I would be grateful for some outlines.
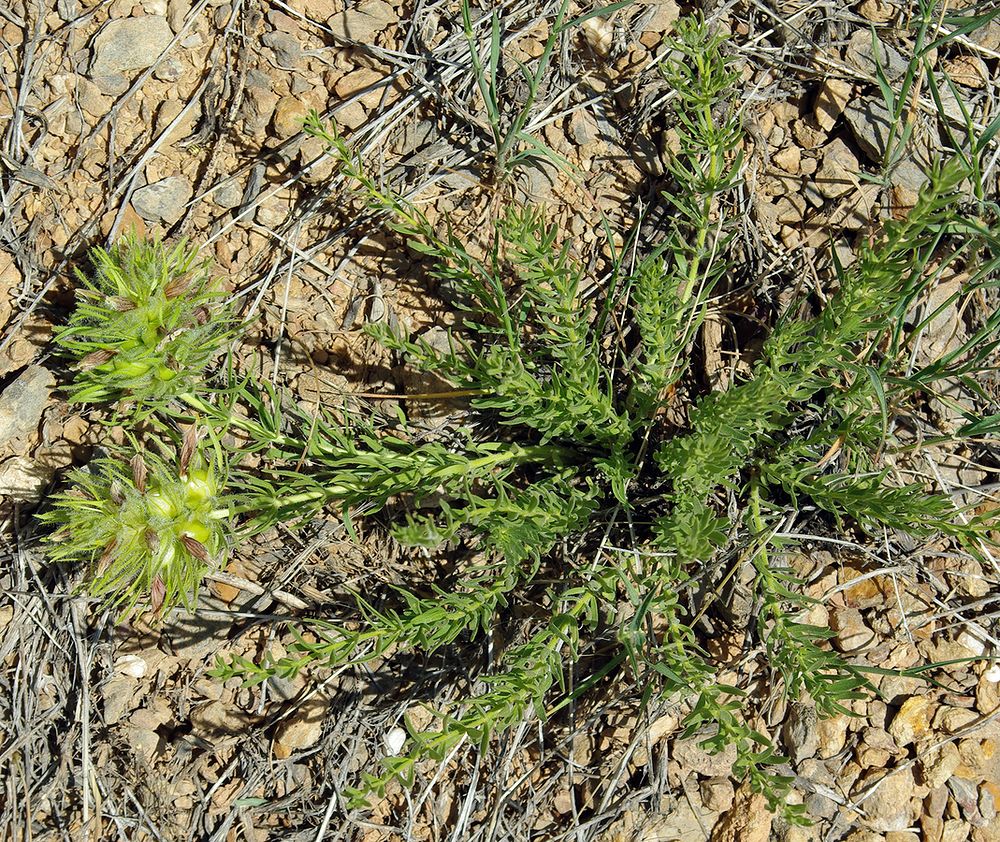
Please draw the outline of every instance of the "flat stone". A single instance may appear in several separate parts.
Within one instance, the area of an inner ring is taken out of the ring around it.
[[[244,117],[244,128],[249,135],[263,134],[270,123],[279,99],[278,95],[267,89],[256,87],[248,87],[247,94],[241,113]]]
[[[925,784],[932,789],[936,789],[946,783],[952,776],[961,763],[962,759],[958,747],[952,742],[948,742],[921,755],[920,763],[921,773]]]
[[[342,4],[333,0],[289,0],[287,5],[292,9],[308,19],[315,21],[325,21],[332,15],[342,8]]]
[[[357,8],[349,9],[333,16],[327,22],[327,26],[331,29],[334,39],[358,43],[369,43],[395,19],[395,14],[387,4],[383,3],[378,4],[366,3]],[[381,7],[386,6],[387,11]]]
[[[335,112],[335,118],[338,126],[352,130],[356,129],[366,122],[367,118],[367,112],[363,105],[358,101],[351,101],[337,108]]]
[[[956,83],[974,89],[981,89],[985,86],[989,77],[989,70],[981,58],[971,55],[962,55],[951,58],[943,63],[944,72]]]
[[[148,762],[152,761],[154,757],[162,752],[163,746],[163,741],[159,734],[153,731],[132,725],[126,725],[124,738],[134,755]]]
[[[911,157],[904,157],[889,175],[890,182],[893,186],[903,188],[916,195],[927,181],[927,175],[918,162]]]
[[[53,475],[53,470],[26,456],[16,456],[0,464],[0,497],[6,497],[10,501],[32,503],[39,501]]]
[[[322,735],[324,723],[329,707],[329,701],[318,697],[313,697],[302,704],[287,718],[280,723],[275,731],[274,752],[279,759],[285,759],[296,751],[316,745]]]
[[[225,639],[231,628],[232,622],[223,618],[210,618],[198,613],[190,614],[185,612],[178,615],[164,631],[171,645],[178,658],[199,661],[213,662],[219,651],[219,641]]]
[[[973,837],[969,836],[972,830],[969,823],[958,819],[945,821],[941,837],[941,842],[969,842]],[[995,838],[988,841],[995,842]]]
[[[100,118],[106,114],[111,106],[112,100],[108,97],[102,94],[100,88],[91,80],[83,76],[76,76],[74,81],[76,82],[76,92],[80,106],[89,115],[96,118]]]
[[[966,728],[980,718],[976,711],[965,708],[942,706],[936,713],[933,720],[934,729],[940,729],[949,734],[954,734]]]
[[[385,86],[376,86],[385,79],[384,74],[369,68],[360,68],[343,77],[336,83],[335,92],[339,97],[346,100],[366,90],[358,99],[365,108],[372,108],[376,106],[385,92]]]
[[[13,255],[5,251],[0,250],[0,324],[5,326],[12,312],[10,301],[13,290],[22,283],[22,276]]]
[[[796,119],[792,125],[792,134],[801,147],[805,149],[815,149],[821,146],[827,141],[828,135],[827,131],[823,129],[811,118]]]
[[[96,77],[127,73],[148,68],[171,42],[173,34],[165,17],[156,14],[110,21],[94,36],[89,76]]]
[[[557,178],[555,167],[547,162],[540,159],[526,164],[519,173],[520,177],[517,181],[518,194],[531,203],[547,203],[553,201],[554,197],[553,191]]]
[[[868,76],[875,77],[879,66],[889,81],[896,81],[907,72],[908,61],[894,48],[885,44],[867,28],[859,28],[849,41],[845,54],[846,61]]]
[[[923,737],[929,732],[930,724],[930,701],[926,696],[916,695],[905,700],[887,729],[899,747],[904,747]]]
[[[969,33],[968,37],[975,43],[987,50],[995,51],[1000,50],[1000,20],[993,18],[989,23]]]
[[[853,89],[853,84],[849,80],[835,79],[827,79],[820,85],[814,105],[814,117],[818,125],[825,131],[831,130],[849,102]]]
[[[885,838],[883,835],[870,830],[862,829],[853,832],[845,838],[844,842],[884,842]]]
[[[833,643],[836,648],[842,652],[854,652],[871,643],[874,638],[874,633],[865,623],[861,613],[858,609],[850,608],[838,608],[832,612],[830,620],[831,629],[835,632]]]
[[[666,0],[666,2],[660,2],[652,3],[645,19],[641,21],[642,31],[661,35],[671,32],[681,13],[678,4],[672,0]]]
[[[979,790],[975,783],[954,775],[947,782],[948,788],[956,802],[959,806],[966,820],[975,825],[983,825],[984,821],[979,811]]]
[[[815,177],[816,188],[825,198],[836,198],[850,192],[858,183],[859,162],[854,154],[840,138],[836,138],[823,149],[822,163]]]
[[[865,19],[875,23],[886,23],[896,16],[899,12],[897,5],[889,0],[865,0],[859,6],[858,11]]]
[[[129,723],[138,728],[154,731],[172,720],[173,715],[165,699],[158,697],[152,700],[148,705],[137,710],[130,716]]]
[[[153,72],[153,77],[159,81],[176,82],[183,76],[185,68],[184,63],[178,58],[174,56],[167,56],[156,68]]]
[[[414,122],[405,122],[396,145],[400,155],[407,155],[426,148],[432,145],[437,131],[433,122],[427,119]]]
[[[913,316],[923,319],[933,316],[923,329],[917,363],[929,364],[943,355],[959,348],[967,338],[959,308],[963,287],[968,278],[961,274],[952,274],[941,279],[930,291],[922,307],[914,306]],[[929,565],[930,573],[937,578],[946,578],[948,585],[962,587],[972,569],[966,570],[960,565],[952,569],[952,559],[932,559]],[[990,588],[983,578],[981,566],[975,563],[976,581],[985,588],[976,596],[984,596]]]
[[[92,80],[98,89],[100,93],[110,97],[116,97],[125,93],[128,89],[130,85],[128,77],[122,73],[114,73],[105,75],[93,76]]]
[[[809,816],[814,819],[828,819],[836,815],[838,808],[837,802],[822,793],[816,792],[809,795],[804,799],[803,803]]]
[[[289,701],[295,698],[305,686],[307,678],[301,673],[293,678],[286,678],[279,676],[272,676],[268,681],[268,686],[270,694],[275,698],[285,701]]]
[[[623,842],[661,842],[668,840],[679,842],[704,842],[704,827],[707,822],[700,809],[696,813],[688,799],[682,797],[666,810],[647,813],[645,810],[626,813],[622,820],[623,825],[613,824],[610,834],[604,834],[601,838]]]
[[[838,714],[832,717],[819,719],[817,723],[818,743],[817,755],[821,758],[826,759],[834,757],[842,751],[846,743],[846,736],[850,718],[844,714]]]
[[[174,143],[190,135],[195,129],[199,116],[195,108],[190,108],[185,112],[183,103],[174,99],[168,99],[158,109],[156,116],[155,129],[157,134],[169,131],[165,136],[164,142],[169,145]]]
[[[177,222],[183,214],[186,203],[191,199],[193,192],[190,182],[182,176],[170,176],[136,190],[132,197],[132,205],[141,218],[149,222],[163,222],[170,224]]]
[[[102,686],[103,708],[103,719],[105,725],[113,725],[122,721],[133,709],[135,705],[134,698],[140,683],[135,679],[127,676],[114,676]]]
[[[724,776],[730,774],[732,766],[736,759],[736,748],[734,744],[729,745],[721,752],[713,754],[698,744],[705,738],[696,736],[689,739],[676,741],[672,748],[672,757],[684,770],[691,770],[706,777]]]
[[[274,111],[273,128],[277,136],[284,140],[300,132],[303,126],[303,121],[309,111],[309,107],[300,97],[292,96],[284,96],[279,99]]]
[[[241,204],[243,195],[243,189],[237,180],[227,180],[215,190],[212,194],[213,201],[220,207],[228,210],[236,207]]]
[[[210,739],[241,734],[246,732],[253,720],[247,713],[221,701],[211,701],[196,708],[191,712],[190,719],[193,733],[204,738]]]
[[[384,28],[398,20],[398,14],[394,6],[384,0],[363,0],[358,5],[359,11],[378,21],[383,28]]]
[[[782,196],[775,205],[775,215],[778,222],[783,225],[795,225],[803,220],[806,210],[806,200],[801,193],[794,193],[788,195]]]
[[[731,808],[734,801],[735,795],[733,784],[728,777],[718,776],[701,781],[700,788],[703,802],[706,808],[715,812],[724,812]]]
[[[166,15],[171,28],[176,32],[182,28],[185,20],[192,6],[192,0],[170,0],[167,4],[168,9]]]
[[[583,109],[578,109],[572,113],[568,119],[567,128],[567,133],[572,142],[582,149],[589,147],[600,140],[600,127],[596,118],[590,112]]]
[[[907,829],[915,818],[917,813],[912,804],[915,786],[915,782],[911,766],[904,766],[896,770],[889,771],[872,795],[861,804],[866,815],[862,822],[870,829],[881,832],[900,831]]]
[[[871,162],[881,164],[884,157],[889,136],[891,116],[885,104],[875,97],[856,99],[848,105],[844,113],[846,122],[860,149]],[[921,155],[910,149],[900,160],[889,175],[889,181],[895,187],[901,187],[916,194],[926,182],[925,167],[920,161]]]
[[[803,761],[815,756],[819,746],[819,736],[816,728],[818,719],[815,707],[799,704],[793,704],[782,728],[782,736],[785,748],[791,761],[797,765]]]
[[[998,816],[996,801],[996,797],[993,790],[996,788],[994,785],[993,789],[985,787],[981,788],[979,797],[978,806],[979,811],[985,822],[991,823],[995,823]]]
[[[302,47],[294,36],[282,31],[267,32],[260,40],[274,52],[277,63],[281,66],[287,68],[295,68],[302,59]]]
[[[26,440],[34,434],[38,427],[43,412],[48,403],[55,381],[51,372],[41,366],[31,365],[22,372],[0,395],[0,454],[6,452],[23,455],[28,444]]]
[[[874,163],[881,163],[885,153],[885,147],[889,134],[891,115],[884,102],[875,97],[857,98],[849,103],[844,110],[845,119],[862,152]]]
[[[57,0],[56,9],[61,19],[65,22],[70,22],[76,19],[79,15],[79,5],[77,0]]]
[[[742,784],[738,790],[732,807],[720,819],[713,830],[710,838],[711,842],[768,842],[770,837],[773,817],[767,808],[767,802],[763,795],[752,791],[748,784]]]
[[[799,173],[801,165],[801,149],[796,145],[790,145],[776,152],[772,157],[774,163],[790,174],[795,174]]]
[[[856,756],[858,764],[863,768],[883,768],[887,765],[892,753],[884,748],[863,744],[856,749]]]

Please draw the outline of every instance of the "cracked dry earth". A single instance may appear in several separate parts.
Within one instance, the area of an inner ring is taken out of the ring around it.
[[[217,654],[282,653],[286,631],[256,616],[317,609],[341,583],[389,581],[403,560],[377,535],[356,544],[342,536],[335,518],[298,533],[277,532],[238,557],[206,591],[196,615],[178,614],[162,626],[118,626],[77,593],[78,572],[47,567],[30,517],[65,467],[86,463],[104,435],[88,414],[65,404],[47,342],[73,302],[72,267],[85,266],[86,249],[130,230],[200,243],[253,320],[245,350],[262,354],[265,373],[309,404],[332,403],[363,392],[407,396],[425,385],[359,332],[365,321],[390,320],[432,341],[456,315],[423,288],[416,258],[357,213],[320,141],[303,135],[300,122],[310,108],[331,115],[373,168],[396,174],[431,219],[484,220],[498,199],[482,175],[485,140],[457,4],[448,0],[144,0],[8,0],[0,4],[0,378],[0,479],[5,527],[0,583],[0,835],[9,840],[333,840],[539,839],[747,842],[947,842],[1000,840],[1000,666],[991,666],[998,571],[932,546],[899,564],[863,548],[809,547],[794,563],[816,603],[809,618],[836,631],[831,644],[858,662],[889,670],[943,660],[934,684],[887,674],[877,679],[878,696],[853,703],[854,715],[820,719],[808,701],[767,700],[756,727],[776,738],[812,826],[790,827],[731,775],[732,753],[712,755],[678,735],[684,700],[640,714],[637,695],[594,702],[542,733],[534,726],[497,741],[491,758],[458,753],[441,769],[425,769],[412,794],[393,789],[369,813],[347,812],[338,794],[394,747],[403,715],[425,716],[417,702],[446,699],[456,666],[438,662],[333,675],[317,671],[251,688],[207,676]],[[876,61],[897,81],[912,51],[904,2],[738,2],[708,7],[709,20],[728,33],[741,70],[746,164],[740,211],[757,282],[776,298],[829,279],[830,246],[848,262],[853,239],[912,205],[936,132],[917,138],[887,191],[862,177],[879,160],[889,126],[873,77]],[[633,2],[566,36],[529,129],[580,170],[575,181],[545,167],[528,170],[517,184],[521,199],[545,205],[593,266],[602,261],[601,213],[623,229],[664,173],[663,83],[655,67],[681,8],[673,2]],[[956,83],[943,104],[988,122],[1000,71],[1000,23],[994,22],[932,58]],[[495,4],[509,22],[504,59],[537,60],[558,4],[512,0]],[[739,631],[712,636],[722,680],[770,692]],[[706,325],[705,375],[722,387],[739,373],[727,319]],[[970,454],[941,454],[939,481],[953,487],[988,489],[997,472]],[[967,313],[944,307],[928,334],[928,354],[967,337]],[[749,317],[745,297],[732,297],[737,317]],[[733,613],[750,616],[735,588]],[[447,423],[447,416],[429,411],[425,423]]]

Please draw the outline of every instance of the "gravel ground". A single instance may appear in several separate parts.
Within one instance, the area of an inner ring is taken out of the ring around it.
[[[855,702],[852,715],[818,720],[814,706],[774,694],[743,631],[751,608],[733,587],[731,629],[711,639],[722,680],[760,694],[757,728],[777,738],[812,827],[790,827],[731,774],[732,754],[711,755],[678,733],[686,699],[641,712],[634,688],[584,704],[543,728],[531,723],[497,740],[489,757],[463,750],[440,768],[424,769],[413,792],[390,791],[372,812],[346,812],[340,793],[391,748],[404,714],[420,718],[419,701],[445,701],[469,674],[445,657],[332,674],[318,671],[248,689],[206,675],[220,652],[257,658],[288,643],[287,629],[266,619],[317,611],[345,584],[392,582],[408,560],[376,533],[351,542],[334,519],[264,536],[209,585],[196,615],[175,614],[163,626],[114,625],[77,590],[79,572],[47,565],[31,518],[63,471],[88,460],[106,433],[57,389],[64,372],[46,344],[73,302],[72,267],[85,265],[86,250],[130,230],[201,244],[252,323],[243,350],[262,355],[265,375],[313,405],[386,393],[381,412],[427,387],[359,331],[365,322],[389,320],[430,341],[456,314],[424,286],[417,258],[359,212],[319,141],[303,134],[300,121],[311,108],[333,117],[375,172],[393,178],[431,217],[473,227],[488,218],[502,198],[487,169],[489,143],[456,1],[150,0],[9,0],[0,11],[0,488],[4,526],[0,574],[0,835],[10,840],[635,840],[943,842],[1000,840],[1000,669],[985,658],[995,648],[998,569],[930,545],[899,559],[875,547],[816,539],[792,561],[817,603],[809,618],[836,631],[831,644],[858,663],[890,671],[936,660],[935,684],[891,674],[877,676],[878,697]],[[875,67],[897,83],[913,50],[907,3],[872,0],[852,4],[776,0],[708,4],[741,68],[746,161],[738,201],[747,278],[734,279],[705,328],[704,376],[721,389],[739,375],[750,326],[802,289],[829,290],[832,254],[849,261],[853,242],[914,204],[923,164],[941,152],[942,119],[925,90],[914,99],[915,136],[886,190],[869,180],[889,132]],[[624,229],[661,181],[671,133],[662,116],[671,93],[655,68],[682,8],[672,2],[637,2],[588,22],[561,42],[527,129],[579,169],[575,180],[548,166],[524,170],[513,187],[520,199],[543,205],[594,267],[606,259],[601,217]],[[1000,19],[935,52],[934,67],[957,84],[941,91],[945,113],[992,120],[1000,91]],[[514,0],[502,3],[506,62],[537,59],[558,3]],[[927,469],[934,481],[989,506],[998,468],[983,452],[943,452]],[[974,318],[952,304],[937,315],[919,350],[928,358],[967,339]],[[448,424],[449,410],[416,406],[428,425]],[[507,98],[523,97],[512,74]]]

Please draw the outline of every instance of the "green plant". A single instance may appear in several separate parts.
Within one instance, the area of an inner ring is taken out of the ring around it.
[[[977,339],[924,366],[912,366],[907,320],[947,266],[966,269],[965,295],[995,286],[1000,254],[991,207],[967,199],[960,190],[973,168],[960,157],[935,167],[912,212],[863,244],[850,268],[837,267],[837,288],[815,316],[793,307],[774,326],[749,375],[725,391],[699,395],[672,426],[662,418],[674,387],[701,388],[685,368],[714,291],[732,266],[727,194],[739,183],[741,130],[730,96],[737,79],[716,36],[698,19],[680,22],[664,74],[677,91],[670,113],[677,138],[664,199],[676,210],[661,242],[632,266],[618,261],[603,295],[587,295],[586,271],[554,226],[533,209],[507,208],[482,238],[437,230],[418,209],[374,178],[341,137],[312,114],[305,128],[325,141],[367,206],[427,260],[430,274],[454,292],[463,315],[445,350],[376,324],[368,331],[410,365],[450,382],[468,410],[468,427],[431,436],[405,417],[378,420],[347,411],[306,412],[270,386],[230,377],[230,388],[210,394],[194,380],[159,409],[170,419],[198,416],[216,432],[212,494],[192,505],[191,474],[156,467],[156,492],[116,462],[98,462],[46,517],[73,540],[55,544],[57,558],[84,557],[96,567],[97,590],[130,608],[143,593],[182,600],[203,572],[205,559],[223,552],[230,514],[242,514],[247,532],[308,517],[326,506],[338,507],[350,532],[378,511],[401,543],[426,549],[451,546],[457,558],[448,580],[354,596],[357,611],[345,618],[316,621],[279,659],[219,661],[215,674],[255,682],[315,665],[338,667],[412,651],[431,652],[492,630],[504,608],[520,603],[533,607],[522,641],[501,652],[481,691],[440,712],[439,729],[411,729],[407,748],[350,793],[357,805],[395,781],[411,783],[422,760],[442,760],[465,743],[485,749],[492,735],[533,714],[543,717],[620,669],[646,697],[689,700],[684,732],[714,749],[738,746],[737,770],[777,806],[790,782],[773,768],[780,760],[769,738],[753,725],[755,701],[719,679],[720,670],[702,647],[694,594],[708,592],[719,569],[749,563],[758,610],[749,621],[788,697],[808,693],[824,713],[843,712],[868,687],[865,670],[829,650],[830,631],[803,621],[809,602],[786,559],[795,542],[779,525],[807,501],[832,527],[947,537],[966,552],[979,553],[992,524],[921,483],[901,481],[897,459],[912,445],[895,421],[918,413],[941,379],[954,377],[974,393],[975,374],[990,364],[1000,317],[988,316]],[[242,443],[221,455],[221,431],[236,427]],[[228,459],[238,499],[219,491]],[[967,429],[979,433],[995,421],[969,413]],[[182,558],[185,573],[169,588],[164,573]],[[570,688],[566,669],[592,670]]]
[[[840,712],[868,686],[863,672],[823,645],[830,632],[797,618],[806,604],[793,573],[779,562],[787,543],[775,540],[773,524],[803,497],[840,522],[923,535],[944,532],[973,550],[988,534],[984,518],[960,519],[951,499],[914,484],[900,486],[879,462],[887,443],[888,381],[895,406],[920,397],[924,384],[901,374],[901,326],[911,303],[934,283],[933,261],[950,248],[949,261],[962,262],[991,239],[989,230],[958,213],[967,167],[958,159],[935,170],[910,217],[887,228],[839,278],[839,290],[816,318],[787,317],[776,326],[750,379],[695,403],[685,434],[669,437],[656,420],[671,385],[678,383],[712,291],[729,267],[723,197],[739,179],[739,123],[725,99],[737,78],[722,56],[722,41],[697,20],[681,23],[665,73],[678,90],[674,111],[679,142],[670,166],[676,220],[659,247],[627,274],[621,267],[606,301],[590,302],[582,294],[584,272],[552,226],[531,209],[512,208],[499,218],[488,241],[476,248],[450,228],[441,236],[418,210],[373,179],[342,139],[313,115],[306,128],[326,141],[373,210],[430,262],[431,273],[456,293],[465,318],[444,352],[378,325],[368,330],[412,365],[450,381],[478,419],[476,430],[445,443],[417,443],[405,435],[357,434],[332,419],[317,427],[305,453],[337,441],[334,454],[311,457],[317,483],[312,499],[380,508],[391,498],[407,500],[405,517],[394,527],[397,538],[426,548],[457,539],[487,552],[488,563],[469,564],[449,589],[429,598],[399,591],[399,608],[378,608],[359,596],[360,622],[320,626],[318,641],[301,639],[288,656],[266,664],[220,663],[218,673],[257,681],[271,674],[293,674],[308,664],[343,665],[410,648],[431,651],[489,627],[499,609],[522,594],[547,612],[527,642],[504,653],[485,690],[442,716],[439,731],[411,732],[411,747],[353,793],[359,801],[396,779],[409,783],[420,760],[441,759],[465,740],[479,746],[533,709],[541,715],[546,697],[587,635],[612,628],[622,648],[586,685],[617,664],[629,663],[637,680],[665,696],[680,692],[696,699],[684,725],[716,749],[734,742],[740,750],[737,768],[776,805],[789,781],[770,768],[780,760],[767,738],[749,725],[740,689],[719,684],[682,597],[730,552],[752,559],[761,604],[756,630],[790,697],[805,690],[825,713]],[[616,531],[625,512],[637,562],[617,557],[587,564],[572,554],[549,554],[571,536],[582,547]],[[613,317],[638,328],[633,347],[609,344],[604,329]],[[839,440],[846,455],[837,468],[824,466],[824,453]],[[996,270],[995,260],[981,265],[980,280]],[[563,584],[543,585],[541,571]]]
[[[222,301],[222,293],[206,262],[197,258],[197,250],[182,242],[169,248],[159,241],[144,241],[131,234],[109,249],[95,248],[90,252],[95,271],[93,278],[78,270],[77,305],[67,325],[57,331],[56,340],[66,353],[78,361],[78,374],[68,389],[71,402],[92,403],[125,400],[131,402],[137,415],[146,415],[202,383],[205,368],[235,330]]]

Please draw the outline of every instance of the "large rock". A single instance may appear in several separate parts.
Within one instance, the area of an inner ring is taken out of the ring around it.
[[[6,452],[23,453],[23,449],[17,445],[31,436],[38,426],[54,385],[54,378],[48,370],[39,365],[31,365],[0,393],[0,455]]]
[[[381,0],[369,0],[355,7],[334,15],[326,22],[336,40],[360,43],[370,43],[376,36],[397,19],[391,6]]]
[[[822,83],[817,93],[814,108],[814,117],[818,125],[825,131],[830,131],[843,112],[851,97],[853,85],[849,80],[829,79]]]
[[[720,819],[711,833],[711,842],[768,842],[771,833],[772,815],[767,808],[766,798],[761,794],[753,792],[748,784],[744,783],[738,790],[732,807]]]
[[[172,225],[181,218],[186,204],[192,196],[192,187],[189,181],[181,176],[170,176],[136,190],[132,198],[132,205],[141,218],[150,222],[164,222]]]
[[[39,501],[52,477],[53,471],[45,466],[26,456],[17,456],[0,463],[0,498],[6,498],[4,505],[11,502],[33,503]],[[0,521],[7,513],[0,507]]]
[[[880,163],[885,153],[892,116],[884,102],[875,97],[858,98],[849,103],[844,110],[844,116],[851,131],[864,154],[874,163]]]
[[[173,34],[165,17],[151,15],[109,21],[95,36],[92,48],[93,55],[89,70],[90,77],[112,76],[116,74],[142,70],[150,67],[172,40]]]
[[[782,736],[786,751],[793,763],[798,764],[816,755],[819,747],[819,734],[817,728],[818,717],[815,707],[799,704],[794,704],[782,728]]]
[[[869,76],[875,77],[879,68],[891,82],[902,77],[907,72],[908,63],[902,54],[873,35],[870,29],[858,29],[849,41],[846,51],[846,61]]]
[[[862,807],[865,812],[864,824],[869,828],[879,832],[902,831],[908,828],[916,818],[919,811],[915,807],[913,798],[916,785],[911,767],[905,766],[886,772],[879,771],[875,777],[881,777],[881,781],[872,794],[862,802]]]
[[[854,154],[840,138],[836,138],[824,147],[822,163],[815,177],[816,186],[820,194],[826,198],[837,198],[851,191],[858,183],[859,163]]]
[[[930,731],[930,701],[926,695],[915,695],[905,700],[887,729],[899,747],[904,747],[923,738]]]
[[[887,106],[877,97],[858,98],[848,104],[844,112],[845,119],[862,152],[872,163],[881,164],[889,141],[892,116]],[[926,181],[925,171],[930,167],[927,163],[930,154],[925,150],[917,149],[912,145],[890,173],[890,184],[916,194]],[[897,131],[892,139],[898,144],[901,134]]]

